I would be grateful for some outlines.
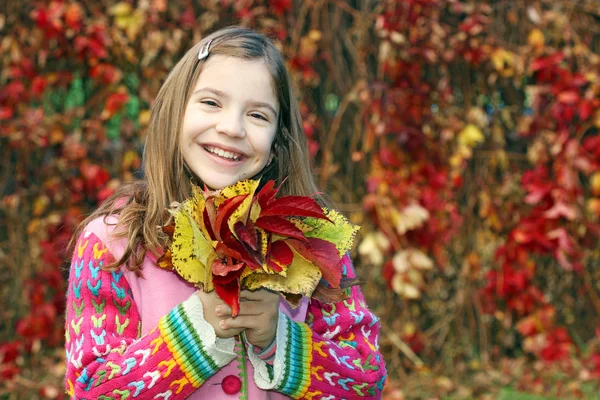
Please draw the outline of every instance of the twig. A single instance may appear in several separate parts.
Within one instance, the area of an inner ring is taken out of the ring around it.
[[[587,289],[587,290],[590,295],[590,297],[595,308],[599,315],[600,315],[600,298],[597,293],[596,293],[592,284],[592,280],[590,275],[588,269],[584,268],[584,284]]]
[[[408,358],[418,367],[422,367],[424,364],[423,362],[412,350],[403,340],[386,325],[382,323],[382,331],[390,341],[393,344]]]

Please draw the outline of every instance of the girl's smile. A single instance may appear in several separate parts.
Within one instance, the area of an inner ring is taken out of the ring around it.
[[[212,189],[219,189],[232,184],[245,177],[251,177],[257,174],[270,162],[272,145],[277,131],[279,105],[273,88],[271,75],[264,61],[256,60],[246,60],[234,57],[216,55],[210,57],[204,66],[186,108],[180,142],[183,159],[192,172],[205,184]]]

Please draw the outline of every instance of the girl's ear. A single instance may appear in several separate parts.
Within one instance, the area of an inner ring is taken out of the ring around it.
[[[271,149],[268,164],[267,162],[267,166],[271,165],[276,155],[277,147],[276,143],[274,141],[271,147]]]

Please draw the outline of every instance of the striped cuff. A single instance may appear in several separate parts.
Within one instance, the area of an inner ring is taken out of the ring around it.
[[[274,362],[277,345],[276,337],[269,346],[263,349],[254,346],[247,340],[246,335],[242,331],[241,336],[250,352],[253,352],[256,356],[264,361],[268,364],[272,366]]]
[[[235,358],[234,346],[236,341],[232,338],[228,339],[217,338],[213,327],[204,319],[202,303],[198,296],[194,294],[173,309],[159,321],[159,329],[164,340],[181,369],[192,385],[198,387]]]
[[[294,398],[300,398],[307,391],[310,381],[310,366],[312,362],[312,332],[307,324],[295,322],[283,313],[279,313],[279,318],[275,344],[275,358],[271,375],[266,362],[253,352],[248,352],[248,356],[254,367],[254,379],[259,388],[265,390],[275,390]]]

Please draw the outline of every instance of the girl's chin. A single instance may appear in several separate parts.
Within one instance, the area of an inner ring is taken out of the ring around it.
[[[246,174],[242,174],[244,175],[239,175],[234,177],[228,176],[230,177],[223,177],[217,180],[216,180],[214,176],[204,181],[201,177],[199,177],[203,184],[207,186],[211,190],[215,191],[220,190],[228,186],[230,186],[238,182],[249,178]]]

